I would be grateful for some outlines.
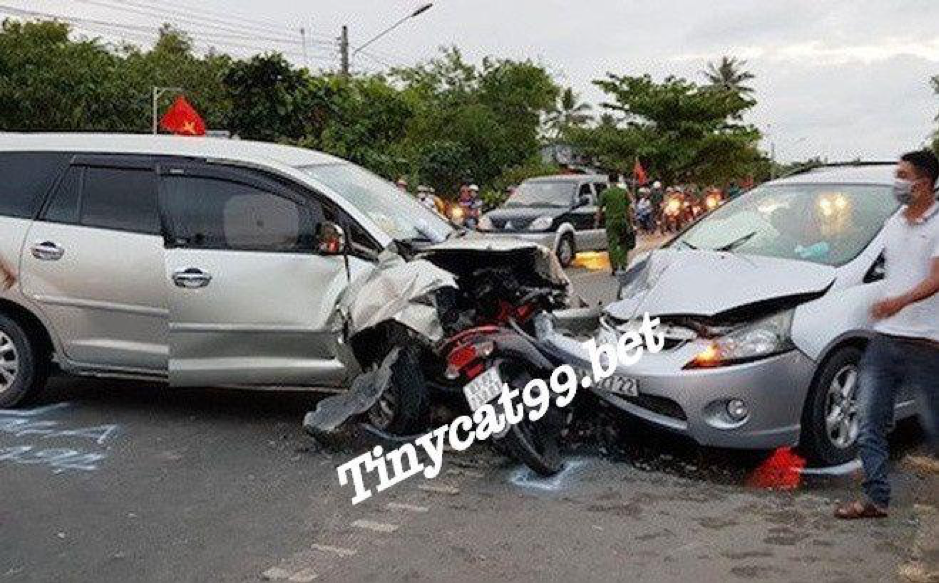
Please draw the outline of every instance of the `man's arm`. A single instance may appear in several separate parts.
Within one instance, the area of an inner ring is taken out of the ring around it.
[[[931,297],[939,291],[939,256],[932,257],[930,274],[920,283],[906,293],[896,297],[883,299],[872,306],[872,315],[878,319],[890,317],[909,305]]]

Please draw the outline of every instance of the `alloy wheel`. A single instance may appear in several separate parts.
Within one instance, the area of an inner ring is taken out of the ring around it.
[[[571,242],[566,238],[561,240],[558,251],[558,256],[562,266],[566,266],[570,264],[573,259],[573,250]]]
[[[376,403],[369,411],[369,419],[376,428],[384,430],[391,426],[397,413],[398,405],[398,400],[392,387],[383,392]]]
[[[6,334],[0,331],[0,394],[10,388],[16,380],[19,366],[19,361],[16,347],[11,338]]]
[[[825,401],[825,421],[826,433],[832,445],[840,449],[846,449],[854,444],[858,436],[859,419],[856,395],[858,374],[857,365],[851,364],[843,367],[835,374],[829,386]]]

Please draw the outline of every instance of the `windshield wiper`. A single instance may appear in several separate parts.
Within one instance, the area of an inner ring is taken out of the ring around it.
[[[737,239],[723,246],[714,249],[714,251],[727,252],[733,251],[735,249],[748,241],[757,234],[757,230],[752,232]]]

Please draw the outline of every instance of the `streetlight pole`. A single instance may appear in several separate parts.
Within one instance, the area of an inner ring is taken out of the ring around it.
[[[164,87],[152,86],[152,132],[154,135],[158,134],[158,103],[160,96],[168,92],[181,92],[185,90],[178,87]]]
[[[420,15],[427,11],[433,7],[433,3],[427,2],[419,7],[411,13],[405,16],[387,28],[380,32],[358,47],[352,52],[351,57],[353,57],[365,48],[386,35],[407,21]],[[350,56],[348,52],[348,38],[347,27],[343,26],[343,35],[340,39],[341,51],[343,46],[345,47],[343,52],[344,74],[348,75],[348,63]]]

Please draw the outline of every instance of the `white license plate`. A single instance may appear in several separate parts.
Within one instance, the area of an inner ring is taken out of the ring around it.
[[[622,396],[631,397],[635,397],[639,395],[638,387],[638,383],[637,379],[619,376],[612,376],[604,379],[598,383],[597,388],[606,392]]]
[[[500,395],[503,389],[503,384],[497,367],[493,367],[484,372],[472,381],[463,387],[463,391],[470,408],[474,411]]]

